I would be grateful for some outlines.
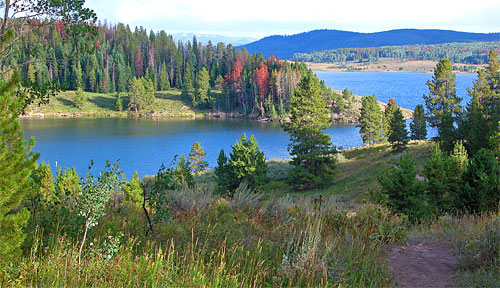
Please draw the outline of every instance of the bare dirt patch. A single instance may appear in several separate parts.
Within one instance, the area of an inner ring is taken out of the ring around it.
[[[406,245],[395,247],[388,252],[387,261],[388,266],[392,268],[395,284],[399,287],[448,287],[452,285],[454,277],[458,267],[458,262],[453,254],[453,250],[451,246],[443,243],[433,242],[411,242]]]

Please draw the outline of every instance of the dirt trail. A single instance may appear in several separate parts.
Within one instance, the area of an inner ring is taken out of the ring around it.
[[[435,242],[414,242],[406,245],[392,248],[388,255],[387,263],[392,269],[394,277],[395,283],[398,287],[448,287],[452,285],[452,281],[456,272],[459,263],[453,254],[453,249],[448,245]]]

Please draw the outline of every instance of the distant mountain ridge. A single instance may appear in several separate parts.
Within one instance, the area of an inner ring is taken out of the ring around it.
[[[433,29],[401,29],[370,33],[366,33],[323,29],[325,30],[315,30],[298,34],[286,36],[277,35],[266,37],[254,42],[238,47],[245,48],[251,53],[261,53],[266,57],[272,54],[283,59],[290,59],[296,53],[304,53],[341,48],[360,48],[425,44],[438,44],[454,42],[477,42],[500,41],[500,33],[475,33]]]
[[[185,43],[188,41],[192,42],[194,36],[196,36],[197,41],[203,43],[205,46],[210,40],[214,46],[215,45],[220,42],[227,44],[232,44],[233,46],[237,46],[244,45],[251,42],[258,40],[257,38],[245,37],[236,37],[226,36],[214,34],[189,33],[174,33],[172,35],[175,40]]]

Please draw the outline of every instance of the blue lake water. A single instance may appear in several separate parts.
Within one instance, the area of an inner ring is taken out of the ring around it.
[[[37,142],[34,150],[41,153],[40,159],[49,162],[54,171],[56,160],[58,166],[75,167],[80,176],[84,176],[90,160],[94,160],[96,169],[102,169],[106,160],[114,161],[120,158],[120,167],[129,179],[136,169],[140,176],[155,174],[163,162],[167,167],[175,155],[188,154],[192,143],[200,142],[205,150],[210,167],[214,167],[221,148],[228,153],[233,145],[243,133],[254,134],[267,159],[289,157],[287,146],[290,138],[280,127],[278,123],[267,123],[245,120],[193,119],[165,119],[157,121],[151,119],[97,118],[88,119],[70,118],[61,119],[25,119],[21,121],[26,138],[34,136]],[[386,102],[392,96],[400,106],[412,109],[418,104],[423,103],[422,94],[427,92],[426,82],[433,74],[415,73],[382,73],[316,72],[317,76],[333,89],[342,90],[346,87],[357,95],[369,95],[376,94],[378,100]],[[356,125],[336,125],[329,128],[326,132],[332,136],[332,142],[338,147],[348,148],[363,145]],[[457,91],[459,95],[466,96],[466,87],[471,87],[476,75],[457,75]]]

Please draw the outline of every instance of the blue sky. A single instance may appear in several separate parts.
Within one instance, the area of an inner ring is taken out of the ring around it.
[[[105,19],[109,22],[129,24],[133,27],[140,26],[157,31],[166,29],[167,33],[188,32],[205,33],[232,36],[262,37],[277,34],[293,34],[316,29],[335,29],[362,32],[372,32],[402,28],[437,29],[447,29],[471,32],[500,32],[500,0],[477,0],[473,1],[455,0],[421,0],[417,1],[399,0],[353,0],[349,1],[343,0],[254,0],[246,1],[224,0],[86,0],[86,6],[94,9],[101,21]]]

